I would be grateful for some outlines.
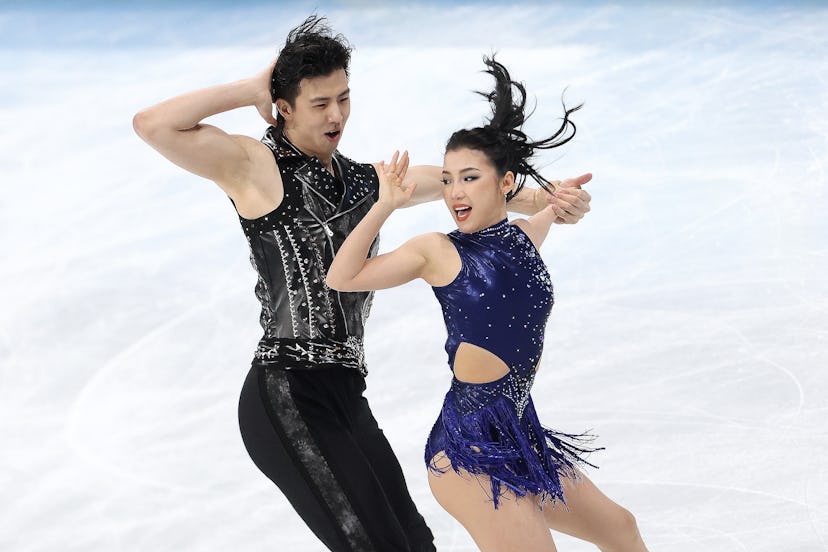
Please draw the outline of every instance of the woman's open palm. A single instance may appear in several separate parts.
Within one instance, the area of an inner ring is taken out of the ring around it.
[[[406,150],[401,157],[398,150],[393,156],[390,162],[386,164],[384,161],[379,164],[378,177],[379,175],[379,202],[388,206],[389,208],[396,209],[407,203],[410,199],[416,186],[415,183],[411,183],[408,187],[404,187],[404,180],[409,164],[408,152]]]

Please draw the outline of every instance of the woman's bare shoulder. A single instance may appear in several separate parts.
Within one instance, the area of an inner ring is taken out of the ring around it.
[[[447,247],[453,247],[450,239],[446,234],[438,232],[428,232],[430,233],[421,234],[410,239],[406,244],[411,244],[411,246],[422,250],[437,251],[443,250]]]

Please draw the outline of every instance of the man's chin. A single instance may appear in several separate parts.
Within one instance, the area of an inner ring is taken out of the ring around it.
[[[327,149],[329,149],[331,153],[337,148],[340,141],[342,137],[342,131],[340,131],[334,135],[324,134],[323,140],[325,144]]]

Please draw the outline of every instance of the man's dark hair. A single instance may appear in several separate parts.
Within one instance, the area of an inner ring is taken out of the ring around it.
[[[313,14],[302,23],[290,31],[284,46],[280,52],[271,77],[271,96],[274,103],[280,98],[286,100],[292,107],[299,93],[301,79],[328,75],[339,69],[344,69],[348,76],[350,57],[352,48],[343,35],[334,33],[327,23],[326,18]],[[277,118],[280,128],[285,122],[280,113]]]

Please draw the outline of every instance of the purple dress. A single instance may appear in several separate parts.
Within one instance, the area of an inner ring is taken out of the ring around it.
[[[472,474],[489,476],[491,483],[491,497],[497,509],[500,496],[508,489],[521,496],[531,493],[539,496],[542,503],[564,499],[560,477],[576,477],[574,465],[585,462],[584,456],[597,449],[587,446],[592,436],[564,434],[541,426],[530,395],[536,367],[542,353],[545,325],[554,302],[553,289],[547,269],[538,251],[524,232],[505,219],[494,225],[470,234],[454,231],[448,235],[459,253],[462,264],[459,274],[449,285],[432,288],[441,305],[448,334],[445,347],[452,372],[457,348],[464,342],[483,348],[500,358],[510,369],[501,379],[481,384],[464,382],[454,377],[441,411],[426,443],[425,460],[429,469],[439,473],[443,471],[432,463],[433,457],[442,450],[456,472],[462,469]]]

